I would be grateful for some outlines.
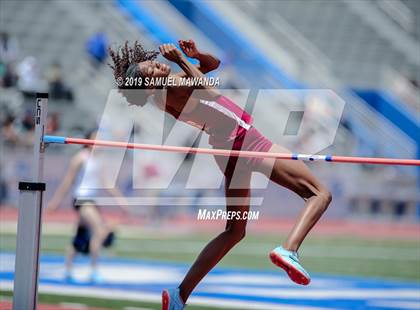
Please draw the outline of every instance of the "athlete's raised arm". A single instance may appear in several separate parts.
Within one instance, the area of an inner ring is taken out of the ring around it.
[[[179,49],[173,44],[163,44],[159,46],[159,50],[162,56],[168,60],[173,62],[177,64],[183,71],[186,77],[199,78],[205,78],[204,74],[195,66],[189,62]]]
[[[187,59],[181,52],[174,44],[164,44],[159,46],[160,54],[168,60],[176,63],[185,73],[185,77],[192,78],[197,78],[206,79],[205,75],[194,65],[190,63]],[[220,96],[220,94],[217,89],[216,89],[205,84],[202,86],[196,86],[198,88],[206,90],[206,94],[200,93],[203,95],[207,95],[206,99],[211,100]]]
[[[212,71],[217,69],[220,64],[220,60],[213,55],[199,51],[194,41],[190,39],[191,40],[179,40],[178,42],[181,49],[185,55],[191,58],[198,59],[199,63],[198,69],[205,74]]]

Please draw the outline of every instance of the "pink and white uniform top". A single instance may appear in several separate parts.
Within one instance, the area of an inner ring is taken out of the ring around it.
[[[219,145],[228,143],[233,141],[238,137],[242,135],[251,128],[253,119],[251,115],[250,115],[228,98],[224,96],[220,96],[214,101],[209,101],[200,99],[198,104],[193,111],[180,113],[167,105],[164,110],[169,113],[177,119],[205,131],[209,136],[209,144],[213,145]]]

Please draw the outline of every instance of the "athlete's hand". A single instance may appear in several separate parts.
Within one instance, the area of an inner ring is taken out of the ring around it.
[[[163,57],[164,57],[168,60],[173,62],[178,63],[182,60],[183,56],[180,50],[173,44],[164,44],[159,46],[160,53],[161,53]]]
[[[191,58],[196,58],[199,56],[199,52],[194,41],[190,39],[191,40],[179,40],[179,45],[181,49],[184,53],[187,56]]]

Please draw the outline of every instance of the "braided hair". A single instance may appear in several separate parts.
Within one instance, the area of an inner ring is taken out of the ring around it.
[[[129,46],[129,42],[125,41],[124,45],[119,47],[115,51],[109,46],[109,53],[113,63],[109,65],[113,70],[115,80],[118,84],[118,79],[120,78],[124,79],[128,76],[136,75],[141,74],[139,71],[135,72],[135,69],[140,62],[152,60],[156,59],[159,52],[153,51],[146,51],[141,44],[137,40],[132,47]],[[119,88],[126,88],[123,86],[119,86]]]
[[[119,47],[115,50],[110,47],[108,48],[110,56],[114,64],[108,64],[113,71],[114,78],[120,91],[130,104],[141,105],[146,104],[147,96],[144,96],[143,92],[136,92],[131,89],[145,89],[145,87],[141,85],[131,86],[125,84],[126,77],[131,77],[135,78],[139,77],[143,77],[138,67],[138,63],[155,59],[160,52],[145,50],[141,44],[137,41],[134,42],[133,46],[129,46],[129,42],[125,41],[124,45]]]

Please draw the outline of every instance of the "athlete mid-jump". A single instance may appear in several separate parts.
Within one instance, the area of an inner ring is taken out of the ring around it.
[[[252,117],[228,98],[220,94],[217,89],[205,86],[197,93],[194,86],[185,86],[180,79],[185,77],[202,78],[207,73],[218,68],[220,62],[216,57],[199,51],[192,40],[180,40],[179,45],[184,54],[199,61],[199,65],[192,65],[174,44],[164,44],[159,47],[161,55],[181,68],[181,72],[172,74],[169,66],[155,60],[159,52],[147,51],[137,42],[130,48],[127,42],[123,47],[116,50],[109,49],[113,63],[114,78],[119,81],[129,78],[147,78],[170,77],[176,82],[172,85],[165,88],[165,96],[156,87],[139,85],[138,88],[146,89],[147,96],[153,96],[153,102],[161,109],[179,120],[200,128],[209,135],[209,143],[215,148],[277,153],[290,152],[282,146],[274,144],[260,133],[252,124]],[[295,225],[282,245],[271,251],[270,256],[273,263],[285,270],[294,282],[305,285],[309,284],[310,276],[300,264],[297,252],[305,237],[327,208],[331,201],[331,193],[312,174],[306,165],[300,161],[287,161],[276,159],[225,157],[214,157],[225,178],[226,207],[228,211],[244,212],[249,210],[250,196],[250,183],[252,171],[261,172],[272,181],[295,192],[304,200],[305,206]],[[162,296],[163,309],[183,309],[188,298],[196,286],[205,276],[245,235],[247,221],[240,219],[227,220],[225,230],[207,244],[198,256],[178,288],[163,291]],[[145,104],[144,100],[130,96],[127,91],[126,97],[129,103],[141,106]],[[121,92],[125,93],[123,84]]]

